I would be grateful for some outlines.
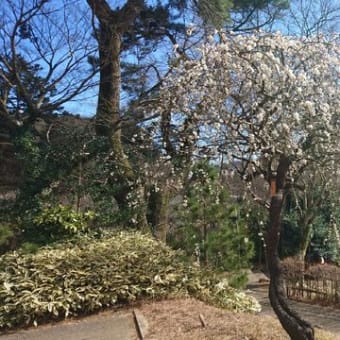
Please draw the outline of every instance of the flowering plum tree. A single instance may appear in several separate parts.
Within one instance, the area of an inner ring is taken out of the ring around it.
[[[322,169],[332,169],[339,156],[340,100],[339,75],[340,69],[340,48],[336,37],[326,39],[322,37],[303,39],[285,37],[279,34],[270,35],[259,33],[254,35],[228,36],[212,37],[210,42],[198,48],[195,58],[182,60],[165,83],[160,93],[159,112],[169,120],[180,115],[188,130],[188,123],[192,126],[191,130],[196,132],[191,139],[191,143],[196,146],[197,152],[217,156],[222,154],[229,164],[241,177],[254,198],[268,208],[269,220],[266,232],[266,254],[271,279],[269,293],[271,304],[284,328],[293,339],[314,339],[314,332],[312,326],[303,320],[287,305],[278,253],[278,245],[280,237],[281,217],[287,193],[293,188],[298,189],[298,179],[306,175],[311,167],[318,166]],[[252,181],[261,176],[268,185],[268,197],[261,197],[253,190]],[[183,138],[182,143],[188,143],[188,135],[178,137],[179,141]]]

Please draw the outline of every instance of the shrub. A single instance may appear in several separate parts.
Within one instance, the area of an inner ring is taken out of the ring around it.
[[[53,235],[53,233],[59,234],[75,234],[80,231],[84,231],[88,228],[88,224],[94,217],[94,213],[90,211],[83,213],[77,212],[69,206],[64,206],[60,204],[53,207],[49,207],[42,209],[39,215],[35,217],[34,221],[36,225],[42,227],[46,229]]]
[[[91,312],[117,304],[126,303],[143,297],[158,298],[190,294],[208,302],[230,309],[241,311],[256,311],[260,307],[253,298],[244,296],[230,287],[224,282],[220,282],[214,275],[201,272],[198,268],[185,263],[180,258],[179,253],[156,241],[139,233],[117,232],[113,234],[102,235],[98,238],[91,236],[83,236],[41,249],[35,254],[8,253],[0,257],[0,328],[8,328],[21,325],[37,324],[38,322]]]
[[[10,248],[12,242],[15,238],[15,236],[16,236],[13,228],[10,224],[6,223],[1,223],[0,221],[0,254],[4,252]]]
[[[95,215],[92,211],[84,212],[86,213],[76,212],[72,207],[59,204],[51,207],[45,207],[35,213],[31,218],[31,222],[26,222],[22,236],[24,241],[36,244],[45,244],[66,238],[87,230],[91,221]]]

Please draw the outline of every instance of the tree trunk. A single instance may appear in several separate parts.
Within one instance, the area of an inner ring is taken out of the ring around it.
[[[308,216],[308,213],[305,212],[306,216],[303,217],[299,222],[299,227],[302,228],[301,236],[301,240],[299,246],[299,250],[297,255],[298,257],[301,261],[305,261],[306,253],[311,241],[313,228],[312,227],[312,217]]]
[[[153,233],[156,238],[161,241],[166,242],[166,238],[169,227],[168,219],[169,197],[169,190],[165,187],[156,191],[154,187],[150,192],[149,202],[148,209],[148,220],[153,230]]]
[[[205,266],[208,266],[209,263],[208,258],[207,239],[208,233],[208,226],[206,222],[204,221],[202,229],[202,237],[203,259],[203,264],[204,262]]]
[[[100,71],[100,81],[96,119],[96,133],[100,136],[104,136],[109,138],[115,160],[117,162],[118,174],[123,179],[134,179],[134,174],[132,168],[124,152],[121,138],[120,96],[121,74],[120,63],[121,37],[113,24],[100,24],[99,43]]]
[[[281,216],[285,198],[285,182],[290,163],[288,158],[284,156],[281,156],[277,170],[276,183],[276,191],[272,195],[269,211],[269,221],[266,239],[266,247],[267,263],[270,276],[269,297],[272,307],[274,310],[283,327],[292,339],[297,340],[314,340],[314,331],[311,325],[299,317],[297,313],[288,306],[282,273],[278,252],[278,248],[280,236]]]
[[[130,24],[138,14],[143,2],[130,0],[124,7],[115,11],[111,10],[107,2],[100,0],[88,0],[89,5],[99,21],[99,28],[97,38],[99,46],[100,79],[98,101],[95,126],[97,135],[107,137],[109,140],[111,148],[111,159],[114,165],[109,178],[109,184],[114,187],[114,197],[121,211],[127,209],[131,212],[130,200],[141,191],[137,184],[137,177],[126,154],[125,154],[121,138],[120,94],[121,80],[120,54],[121,52],[121,35],[128,29]],[[136,211],[134,216],[131,216],[131,221],[142,229],[146,228],[146,216]]]
[[[100,81],[96,119],[95,125],[97,135],[107,137],[109,140],[112,152],[111,156],[115,169],[113,169],[112,174],[109,179],[109,184],[114,186],[114,196],[120,209],[129,209],[129,200],[128,198],[131,193],[135,177],[133,170],[129,161],[124,152],[121,140],[120,93],[121,76],[120,63],[121,37],[114,25],[110,23],[100,23],[99,42],[100,74]]]

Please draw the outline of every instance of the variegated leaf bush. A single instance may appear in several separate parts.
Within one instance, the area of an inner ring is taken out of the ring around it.
[[[227,282],[220,282],[214,275],[201,272],[198,268],[182,261],[182,255],[150,237],[137,232],[116,232],[99,237],[83,236],[48,247],[43,248],[35,254],[8,253],[0,257],[0,328],[8,328],[25,325],[35,325],[45,321],[94,312],[104,308],[144,298],[156,299],[169,297],[190,295],[222,307],[239,311],[257,311],[259,306],[256,300],[241,294],[236,290],[228,286]]]

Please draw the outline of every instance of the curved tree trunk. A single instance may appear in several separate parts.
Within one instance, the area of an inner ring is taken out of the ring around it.
[[[299,317],[297,313],[288,306],[280,262],[278,252],[278,248],[280,236],[281,216],[285,198],[285,182],[290,163],[287,157],[281,156],[277,170],[276,181],[276,191],[272,195],[269,211],[269,223],[266,238],[266,247],[267,263],[270,276],[269,297],[272,306],[283,327],[292,339],[297,340],[314,340],[314,332],[313,328],[310,324]]]

